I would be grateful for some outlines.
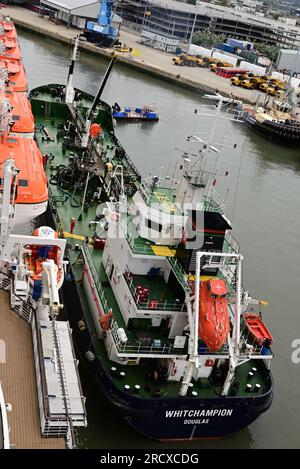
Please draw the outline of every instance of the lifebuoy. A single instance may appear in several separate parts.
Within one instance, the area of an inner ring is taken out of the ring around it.
[[[205,367],[209,367],[213,366],[214,362],[215,361],[211,359],[207,359],[205,363]]]
[[[176,363],[174,362],[172,363],[171,374],[170,372],[171,376],[175,376],[177,371]]]
[[[112,213],[111,216],[111,220],[117,222],[120,220],[120,214],[118,213]]]

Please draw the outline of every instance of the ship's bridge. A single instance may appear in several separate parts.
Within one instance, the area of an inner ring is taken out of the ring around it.
[[[132,221],[138,233],[143,238],[158,243],[169,246],[176,244],[182,239],[183,231],[187,221],[187,217],[176,202],[176,182],[166,178],[153,177],[153,178],[144,180],[141,185],[139,191],[134,194],[130,211],[133,217]]]

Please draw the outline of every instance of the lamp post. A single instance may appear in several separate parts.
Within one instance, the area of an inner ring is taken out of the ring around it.
[[[145,5],[143,18],[142,23],[142,30],[145,22],[147,9],[148,4],[148,0],[146,0],[146,4]]]
[[[197,1],[195,7],[195,14],[194,19],[190,36],[188,46],[188,52],[190,47],[191,46],[193,34],[194,34],[194,30],[197,18],[199,7],[201,2]]]

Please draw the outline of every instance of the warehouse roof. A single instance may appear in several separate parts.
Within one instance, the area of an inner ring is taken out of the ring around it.
[[[84,7],[95,4],[100,3],[99,0],[41,0],[41,3],[57,9],[67,10],[67,11],[71,12],[76,9]]]

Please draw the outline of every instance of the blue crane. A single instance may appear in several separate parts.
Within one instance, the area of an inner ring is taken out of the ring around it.
[[[116,0],[101,0],[101,3],[98,16],[98,22],[88,21],[86,25],[86,29],[84,35],[88,40],[102,46],[106,47],[110,47],[114,45],[118,40],[118,29],[112,25],[113,11],[113,6]]]

